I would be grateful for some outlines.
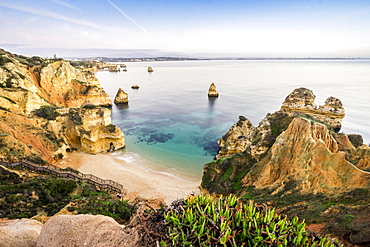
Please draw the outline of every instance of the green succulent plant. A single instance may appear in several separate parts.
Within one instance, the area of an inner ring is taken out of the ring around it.
[[[297,216],[288,221],[287,217],[277,214],[274,209],[256,205],[251,201],[246,204],[233,195],[223,198],[215,198],[209,195],[201,195],[199,196],[194,196],[182,201],[175,207],[173,207],[165,213],[165,217],[168,228],[168,233],[172,242],[168,244],[162,242],[163,246],[248,246],[333,246],[337,246],[337,244],[331,241],[328,236],[324,238],[320,238],[310,233],[306,230],[304,220],[300,221]]]

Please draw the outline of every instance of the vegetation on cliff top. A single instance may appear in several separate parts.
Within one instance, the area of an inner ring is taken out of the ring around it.
[[[136,207],[130,204],[125,200],[119,200],[113,196],[104,191],[99,191],[94,187],[85,183],[80,183],[70,179],[63,178],[59,178],[49,175],[32,174],[25,172],[13,172],[0,166],[0,204],[0,218],[9,218],[13,219],[28,218],[38,215],[52,216],[65,207],[70,212],[81,214],[100,214],[112,217],[117,221],[121,223],[126,222],[131,216]]]

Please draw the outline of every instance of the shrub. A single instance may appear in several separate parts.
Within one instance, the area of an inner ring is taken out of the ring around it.
[[[298,217],[295,217],[291,220],[275,213],[274,209],[270,209],[263,207],[258,207],[251,202],[248,204],[244,204],[235,196],[231,195],[226,198],[222,198],[216,199],[211,196],[197,196],[191,197],[179,203],[177,207],[171,209],[164,215],[168,225],[168,232],[173,246],[335,246],[331,241],[326,238],[319,238],[311,234],[306,230],[304,221],[299,221]],[[162,245],[167,246],[163,241]]]
[[[82,108],[87,109],[95,109],[96,107],[94,104],[90,103],[86,103],[86,104],[82,106]]]
[[[26,157],[24,157],[24,159],[33,163],[38,164],[44,164],[48,163],[39,156],[40,155],[33,154],[31,155],[30,155]]]
[[[46,106],[41,106],[40,108],[35,111],[35,115],[39,117],[41,117],[48,120],[55,120],[59,113],[55,112],[56,107],[48,105],[44,105]]]

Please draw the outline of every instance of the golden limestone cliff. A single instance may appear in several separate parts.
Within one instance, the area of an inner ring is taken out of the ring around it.
[[[218,141],[220,148],[219,152],[216,157],[217,160],[243,151],[248,150],[254,158],[258,158],[266,152],[271,146],[278,135],[287,128],[289,124],[295,116],[307,116],[313,120],[325,123],[336,133],[341,129],[341,122],[344,117],[344,110],[340,100],[333,97],[329,97],[323,106],[316,106],[315,102],[315,96],[311,90],[304,88],[298,88],[288,95],[284,101],[280,110],[272,114],[268,114],[259,124],[259,126],[254,127],[250,121],[244,117],[240,117],[239,121]]]
[[[362,137],[358,135],[350,135],[339,133],[344,112],[341,101],[333,97],[327,99],[324,106],[317,107],[314,102],[315,97],[310,89],[298,88],[291,93],[285,100],[280,110],[272,114],[268,114],[255,128],[246,117],[241,117],[218,142],[220,148],[214,162],[206,164],[203,172],[202,187],[205,191],[222,194],[235,193],[241,193],[248,188],[252,187],[256,189],[266,189],[275,193],[281,193],[289,191],[298,191],[302,193],[320,193],[337,192],[343,189],[370,188],[370,149],[368,145],[363,145]]]
[[[318,193],[319,192],[335,192],[332,190],[345,189],[364,188],[370,186],[370,173],[361,170],[345,159],[346,152],[338,151],[338,144],[325,125],[306,119],[296,117],[291,123],[286,131],[279,136],[269,151],[268,155],[258,163],[252,167],[248,174],[242,180],[243,186],[255,186],[255,188],[271,188],[276,190],[275,193],[279,192],[279,189],[284,189],[285,185],[290,181],[295,181],[296,185],[289,188],[292,190],[298,190],[302,192]]]
[[[102,87],[93,73],[77,69],[68,62],[63,60],[47,60],[36,57],[29,58],[16,55],[0,50],[0,157],[10,160],[28,159],[36,162],[47,161],[51,162],[64,156],[69,151],[78,150],[94,154],[118,149],[125,146],[123,133],[116,126],[111,124],[110,111],[108,107],[112,105],[112,101]]]

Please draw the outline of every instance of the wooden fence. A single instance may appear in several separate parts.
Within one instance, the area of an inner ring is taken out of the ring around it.
[[[70,171],[63,169],[51,164],[41,165],[35,164],[31,162],[27,161],[21,161],[13,163],[8,162],[0,161],[0,165],[2,165],[10,168],[18,166],[22,168],[26,168],[34,171],[48,173],[60,177],[65,177],[75,179],[86,182],[90,184],[98,187],[104,190],[111,191],[119,193],[124,193],[124,189],[122,185],[112,180],[104,180],[91,174],[84,174],[80,172],[76,171]]]

